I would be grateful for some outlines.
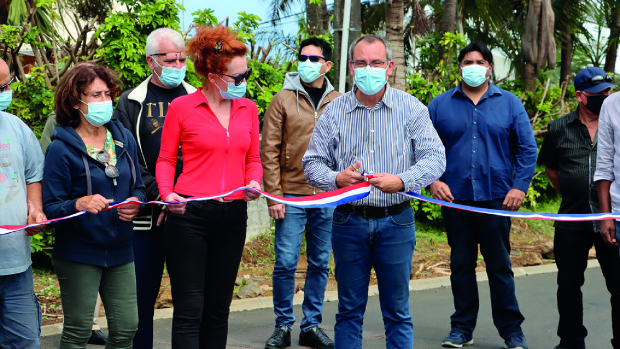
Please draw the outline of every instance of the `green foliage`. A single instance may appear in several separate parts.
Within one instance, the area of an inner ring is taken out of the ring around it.
[[[17,48],[17,47],[21,41],[20,32],[20,28],[4,24],[1,27],[0,36],[0,40],[13,49]]]
[[[282,71],[274,69],[271,65],[254,60],[248,60],[248,67],[252,67],[253,71],[247,82],[247,88],[246,97],[251,99],[256,103],[258,108],[260,121],[262,126],[262,124],[265,112],[274,95],[282,89],[285,75]]]
[[[428,105],[432,99],[444,92],[456,86],[461,80],[458,70],[458,64],[456,64],[458,56],[458,48],[465,46],[466,42],[462,34],[453,34],[448,32],[444,34],[441,40],[438,34],[430,34],[420,41],[420,59],[417,72],[407,77],[407,92],[413,95],[426,105]],[[439,45],[447,47],[444,57],[439,57],[439,51],[435,48]]]
[[[216,16],[214,15],[214,11],[209,8],[205,9],[207,10],[198,10],[192,13],[193,19],[193,23],[200,26],[216,26],[218,25],[218,21]]]
[[[97,52],[96,57],[104,59],[105,64],[116,71],[126,88],[137,86],[151,73],[145,59],[146,38],[153,30],[163,27],[179,30],[179,12],[185,9],[174,0],[156,0],[152,2],[144,2],[128,3],[132,10],[128,12],[118,12],[110,14],[106,19],[104,24],[97,31],[95,35],[102,42],[101,47]]]
[[[417,200],[413,199],[415,200],[411,200],[411,206],[415,213],[416,221],[420,221],[427,222],[433,224],[442,224],[441,206],[430,203]],[[428,197],[432,197],[429,188],[422,188],[421,195]]]
[[[187,61],[185,81],[191,85],[197,88],[203,85],[202,78],[201,76],[196,73],[194,63],[190,60],[188,59]]]
[[[13,93],[13,101],[6,112],[16,115],[31,127],[36,136],[40,138],[42,132],[47,118],[53,110],[54,96],[53,92],[46,85],[43,75],[43,67],[34,67],[31,71],[30,77],[25,81],[16,81],[11,86]]]
[[[233,24],[233,28],[238,34],[238,39],[243,42],[247,44],[256,44],[254,31],[259,27],[260,20],[262,19],[258,16],[253,14],[248,14],[244,11],[238,13],[239,16],[237,21]]]
[[[53,247],[55,239],[53,235],[53,229],[49,228],[46,228],[38,234],[30,236],[30,243],[31,253],[42,252],[44,247]],[[47,255],[51,257],[51,253],[44,251]]]

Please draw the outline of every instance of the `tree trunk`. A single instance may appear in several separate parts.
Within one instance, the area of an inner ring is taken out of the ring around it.
[[[604,70],[609,73],[614,73],[616,64],[617,55],[617,51],[619,43],[617,36],[620,30],[620,9],[616,7],[612,12],[612,21],[609,25],[610,31],[610,39],[609,39]]]
[[[455,32],[456,10],[456,0],[445,0],[444,4],[441,35],[442,35],[448,32],[453,33]],[[444,57],[445,51],[445,47],[440,45],[439,50],[439,56],[440,60],[446,58]]]
[[[524,72],[525,90],[534,92],[536,89],[537,77],[537,73],[536,64],[528,63],[525,64]]]
[[[386,6],[386,16],[385,20],[386,24],[386,39],[392,44],[393,58],[395,65],[394,71],[390,77],[390,84],[395,88],[401,90],[406,90],[406,65],[404,51],[404,34],[403,30],[404,22],[404,0],[392,0],[391,5],[387,1]]]
[[[560,85],[565,82],[572,73],[571,64],[572,66],[572,31],[570,26],[564,34],[563,32],[563,40],[561,50],[561,62],[560,81]]]
[[[322,9],[320,5],[310,4],[310,0],[305,0],[306,6],[306,19],[308,34],[312,36],[319,35],[323,34],[323,28]],[[321,1],[325,3],[325,0]]]
[[[344,0],[334,0],[334,47],[333,54],[334,78],[333,85],[336,90],[340,90],[339,85],[340,63],[341,59],[340,55],[342,42],[342,34],[344,11]],[[348,56],[348,48],[355,40],[361,36],[360,27],[361,29],[361,4],[360,0],[351,0],[350,29],[348,43],[345,44],[347,48],[347,55],[345,59],[347,62],[352,58]],[[353,77],[351,76],[347,66],[345,87],[343,91],[350,91],[353,85]]]
[[[330,25],[331,24],[330,19],[329,12],[328,12],[326,0],[325,0],[321,2],[321,7],[323,23],[323,29],[328,32],[331,30]]]

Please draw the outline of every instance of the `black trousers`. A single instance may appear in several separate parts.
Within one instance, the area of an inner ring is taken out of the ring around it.
[[[227,202],[209,201],[189,202],[184,215],[170,214],[166,226],[166,244],[167,266],[170,275],[174,308],[172,327],[172,349],[188,349],[225,348],[227,342],[229,310],[232,299],[235,281],[245,242],[247,222],[247,204],[242,200]]]
[[[606,281],[607,288],[611,295],[611,313],[613,333],[613,337],[616,341],[620,340],[620,278],[618,274],[620,267],[619,247],[605,244],[600,234],[596,233],[561,229],[555,228],[554,250],[558,272],[557,304],[560,317],[557,334],[560,338],[560,345],[567,348],[581,348],[587,335],[587,330],[583,323],[583,298],[581,290],[585,280],[584,274],[587,267],[588,252],[594,246],[596,250],[596,254]],[[614,348],[620,348],[613,340]]]

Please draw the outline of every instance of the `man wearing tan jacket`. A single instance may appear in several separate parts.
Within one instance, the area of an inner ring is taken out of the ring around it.
[[[325,75],[331,68],[332,49],[325,40],[313,37],[303,41],[300,46],[298,72],[288,73],[282,91],[275,95],[266,113],[262,136],[261,159],[263,166],[265,191],[278,196],[295,197],[317,194],[320,190],[309,185],[304,178],[302,159],[311,138],[316,122],[324,108],[341,94],[334,89]],[[268,200],[269,213],[275,220],[275,245],[276,259],[273,275],[273,293],[274,311],[276,315],[275,331],[266,343],[265,349],[279,349],[291,346],[291,332],[295,319],[293,312],[293,297],[295,289],[295,275],[304,229],[306,234],[308,268],[305,283],[303,308],[304,318],[301,323],[299,345],[317,348],[334,348],[334,343],[319,326],[322,321],[323,300],[328,278],[328,265],[332,248],[331,243],[331,233],[333,208],[296,208]]]

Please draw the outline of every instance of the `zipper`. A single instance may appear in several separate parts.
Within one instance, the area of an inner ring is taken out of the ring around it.
[[[589,151],[588,164],[588,177],[589,181],[588,190],[588,203],[592,212],[594,212],[594,208],[592,206],[592,200],[591,196],[592,188],[592,152],[594,144],[592,143],[591,143]],[[592,221],[593,227],[596,232],[596,221]]]
[[[229,148],[230,136],[228,128],[225,128],[227,139],[226,144],[226,148],[224,161],[222,177],[222,192],[224,192],[225,188],[225,169],[227,160],[227,156],[229,151]],[[229,128],[230,126],[230,118],[229,120]]]

